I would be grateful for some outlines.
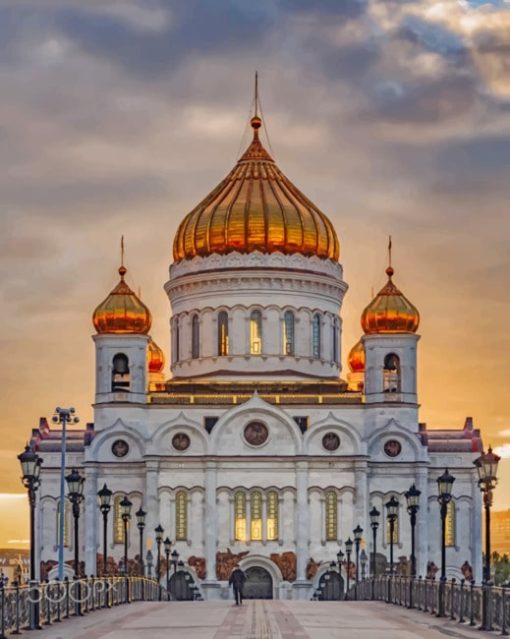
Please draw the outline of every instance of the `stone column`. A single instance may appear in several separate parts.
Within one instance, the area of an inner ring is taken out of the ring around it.
[[[481,494],[475,474],[473,473],[471,480],[471,492],[472,496],[471,511],[471,526],[472,530],[471,537],[471,563],[473,570],[473,577],[478,585],[483,581],[482,550],[482,501]],[[464,563],[464,558],[461,558],[461,563]]]
[[[355,477],[355,520],[353,523],[355,528],[359,524],[363,530],[363,536],[368,546],[371,538],[371,532],[369,527],[368,516],[369,501],[368,500],[368,467],[366,461],[354,461]]]
[[[205,530],[205,548],[206,570],[206,579],[203,585],[208,598],[219,598],[219,585],[216,574],[216,558],[218,533],[217,510],[216,496],[217,488],[217,463],[209,460],[206,464],[205,485],[205,518],[204,522]]]
[[[80,523],[81,524],[80,557],[83,557],[83,545],[85,552],[84,556],[85,562],[85,571],[87,575],[93,575],[97,574],[96,559],[96,555],[98,547],[98,513],[99,511],[97,503],[98,481],[98,468],[94,466],[87,466],[85,473],[86,478],[85,483],[85,498],[84,507]],[[63,508],[64,513],[66,508]]]
[[[297,599],[307,599],[310,585],[306,577],[306,569],[309,558],[309,520],[308,497],[308,463],[304,461],[298,461],[296,464],[296,508],[297,510],[295,519],[296,527],[297,578],[294,585],[297,590]]]
[[[428,558],[428,541],[429,521],[428,504],[429,506],[428,481],[428,469],[425,467],[418,467],[416,470],[416,488],[421,491],[420,500],[420,507],[417,515],[416,532],[416,568],[417,576],[426,576]]]
[[[156,565],[157,559],[156,555],[157,551],[155,540],[155,529],[160,522],[160,512],[158,488],[158,462],[154,460],[147,460],[145,466],[145,484],[144,509],[147,513],[146,518],[146,526],[144,532],[144,538],[147,550],[149,547],[154,557],[154,566]]]

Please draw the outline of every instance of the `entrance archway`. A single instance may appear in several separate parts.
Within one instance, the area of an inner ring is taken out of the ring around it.
[[[260,566],[251,566],[245,570],[246,580],[244,586],[244,599],[273,599],[273,580],[269,572],[264,568]]]
[[[190,576],[185,571],[179,571],[171,576],[169,583],[169,590],[173,599],[179,601],[188,601],[193,600],[193,593],[190,587],[190,579],[185,578]]]
[[[321,576],[319,583],[319,600],[326,601],[331,601],[343,599],[344,587],[344,581],[337,571],[328,571]]]

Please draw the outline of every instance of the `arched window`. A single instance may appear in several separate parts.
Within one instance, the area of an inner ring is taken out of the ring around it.
[[[334,490],[326,491],[325,500],[326,535],[326,541],[337,541],[338,526],[337,517],[338,511],[337,496]]]
[[[235,528],[234,535],[236,541],[247,541],[246,518],[246,497],[244,492],[236,492],[234,496],[234,506]]]
[[[69,547],[70,520],[71,514],[71,506],[70,502],[66,499],[64,506],[64,532],[63,537],[64,543],[64,547]],[[57,543],[57,547],[60,543],[60,500],[57,505],[56,519]]]
[[[112,392],[123,391],[129,391],[130,385],[130,374],[128,357],[122,353],[118,353],[113,357],[112,364]]]
[[[278,500],[278,493],[275,491],[269,491],[267,495],[267,526],[266,537],[268,541],[273,541],[278,540],[279,534],[279,523]]]
[[[174,360],[175,362],[179,362],[180,358],[180,326],[179,317],[175,317],[174,324],[174,345],[175,343]]]
[[[114,497],[113,510],[113,538],[114,544],[124,544],[124,525],[121,514],[121,502],[125,495],[117,495]]]
[[[252,493],[250,502],[251,526],[250,536],[252,541],[262,541],[262,496],[261,492],[257,491]]]
[[[321,355],[321,318],[319,314],[317,314],[313,317],[312,324],[312,356],[315,358],[320,359]]]
[[[295,320],[294,313],[289,310],[284,313],[283,336],[283,342],[284,354],[292,356],[295,354]]]
[[[218,315],[218,356],[224,356],[228,355],[229,351],[229,337],[228,314],[226,311],[221,311]]]
[[[395,353],[389,353],[384,359],[383,382],[383,389],[385,393],[396,393],[400,392],[401,385],[400,364],[400,359]]]
[[[333,318],[332,331],[332,361],[338,365],[340,360],[339,349],[339,321],[338,317]]]
[[[188,536],[187,498],[187,494],[185,490],[180,490],[176,493],[175,502],[175,516],[176,528],[175,537],[177,541],[186,541]]]
[[[250,319],[250,354],[254,355],[258,355],[262,353],[262,315],[259,310],[255,310],[251,312]]]
[[[456,546],[456,510],[455,501],[452,499],[447,505],[447,514],[445,523],[446,531],[446,546]]]
[[[195,359],[199,358],[200,348],[199,343],[200,345],[200,332],[199,319],[198,315],[194,315],[192,319],[192,343],[191,348],[192,354],[192,358]]]

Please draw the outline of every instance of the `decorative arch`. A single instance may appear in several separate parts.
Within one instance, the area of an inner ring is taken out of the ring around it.
[[[341,455],[346,454],[362,455],[366,453],[366,445],[361,439],[356,428],[351,423],[339,419],[331,412],[326,417],[317,422],[312,424],[305,433],[303,440],[303,452],[306,453],[310,452],[310,444],[316,439],[320,440],[325,433],[329,430],[336,432],[340,435],[341,440],[346,439],[351,443],[352,451],[346,452],[341,443],[339,450],[334,452]],[[323,450],[324,455],[329,453],[325,450]]]
[[[148,446],[148,452],[155,453],[160,453],[163,449],[169,452],[182,455],[191,454],[206,454],[208,451],[209,441],[202,426],[199,422],[190,419],[181,412],[173,419],[159,425],[153,434],[152,440]],[[191,443],[189,449],[181,452],[173,450],[171,442],[172,434],[181,431],[185,433],[190,437]],[[201,451],[199,451],[193,446],[194,442],[200,442]]]
[[[274,562],[265,556],[259,555],[251,555],[251,554],[240,560],[240,566],[243,571],[245,571],[249,568],[254,567],[261,567],[267,570],[273,579],[273,586],[274,592],[277,592],[278,587],[283,581],[283,577],[280,569]]]
[[[110,426],[96,435],[92,441],[91,445],[85,448],[85,461],[106,461],[104,460],[119,462],[131,462],[135,460],[140,460],[144,454],[147,441],[140,432],[119,418]],[[125,439],[131,449],[125,457],[120,458],[114,457],[111,451],[111,445],[117,439]]]

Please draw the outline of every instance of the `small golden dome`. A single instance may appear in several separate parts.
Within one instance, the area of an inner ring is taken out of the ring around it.
[[[147,355],[148,369],[149,373],[159,373],[163,370],[165,363],[165,358],[163,350],[151,339],[149,340],[148,347]]]
[[[175,261],[214,254],[225,254],[235,251],[242,253],[257,251],[264,253],[281,252],[285,254],[300,254],[338,261],[339,255],[339,241],[331,221],[291,183],[278,167],[259,139],[259,129],[263,121],[256,114],[251,120],[253,140],[234,168],[227,176],[181,223],[175,237],[173,251]]]
[[[348,359],[348,364],[350,369],[353,373],[365,371],[365,352],[361,338],[352,348],[349,354]]]
[[[127,269],[122,265],[119,269],[120,281],[107,297],[95,310],[93,314],[93,324],[98,334],[147,334],[150,329],[152,321],[151,314],[149,310],[127,284],[124,279]]]
[[[385,270],[389,280],[373,300],[364,310],[361,317],[361,325],[365,334],[411,333],[415,333],[419,327],[420,315],[417,309],[403,294],[391,280],[395,270],[390,266]]]

